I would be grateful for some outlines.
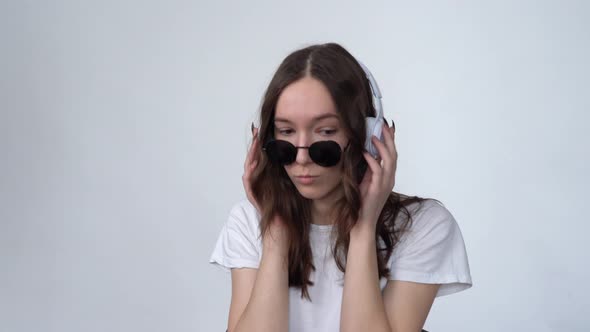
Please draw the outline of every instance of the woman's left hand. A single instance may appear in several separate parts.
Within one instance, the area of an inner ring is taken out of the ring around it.
[[[368,167],[359,188],[361,195],[361,208],[359,214],[359,219],[353,228],[352,232],[366,231],[373,235],[376,230],[376,224],[387,199],[391,193],[395,183],[395,176],[397,165],[397,152],[394,139],[395,133],[395,127],[390,127],[386,122],[383,128],[383,134],[384,142],[379,141],[377,137],[373,136],[372,141],[379,153],[380,158],[374,159],[367,151],[363,152],[365,158],[368,164]]]

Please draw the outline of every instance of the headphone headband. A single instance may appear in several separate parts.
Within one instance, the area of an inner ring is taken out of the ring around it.
[[[363,69],[370,84],[373,98],[373,105],[376,111],[376,117],[366,116],[366,133],[365,148],[375,159],[380,155],[376,147],[371,140],[372,136],[376,136],[379,140],[383,141],[382,128],[384,120],[383,109],[381,101],[381,93],[376,81],[367,67],[359,61],[358,62]]]
[[[383,110],[381,100],[382,96],[378,85],[372,74],[368,68],[361,62],[357,61],[363,69],[367,78],[369,81],[373,97],[373,103],[376,110],[376,114],[375,118],[380,119],[378,118],[383,118]]]

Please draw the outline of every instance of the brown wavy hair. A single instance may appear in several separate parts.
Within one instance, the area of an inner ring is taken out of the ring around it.
[[[345,260],[348,250],[351,230],[358,218],[361,204],[359,185],[368,166],[362,154],[364,149],[366,116],[376,116],[369,82],[362,68],[351,54],[336,42],[309,46],[295,51],[287,56],[278,67],[263,97],[259,117],[259,139],[263,143],[273,137],[275,108],[281,92],[290,84],[306,76],[310,76],[322,82],[328,89],[342,119],[342,125],[350,141],[350,145],[343,151],[343,177],[341,184],[344,195],[332,208],[330,217],[334,225],[331,238],[334,242],[332,254],[339,269],[345,273]],[[289,263],[289,286],[301,288],[301,296],[311,301],[307,287],[315,284],[310,279],[311,270],[315,270],[309,237],[311,218],[311,201],[300,194],[288,176],[284,167],[271,164],[261,149],[258,164],[253,173],[252,192],[261,209],[260,238],[268,231],[272,217],[279,216],[287,223],[290,239],[288,259]],[[412,219],[407,206],[428,199],[415,196],[406,196],[393,191],[389,196],[379,217],[376,230],[376,244],[381,237],[385,246],[381,248],[376,246],[378,264],[379,278],[391,276],[387,263],[402,233],[410,227]]]

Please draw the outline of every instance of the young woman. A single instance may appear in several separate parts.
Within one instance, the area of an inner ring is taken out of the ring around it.
[[[209,261],[231,272],[232,292],[228,323],[229,332],[386,331],[421,331],[435,297],[458,292],[472,286],[467,254],[460,229],[450,212],[437,200],[393,193],[397,159],[394,123],[390,126],[382,117],[379,89],[370,72],[339,44],[329,43],[306,47],[289,54],[279,66],[266,91],[261,108],[259,129],[253,126],[253,140],[247,155],[242,179],[247,198],[233,206]]]

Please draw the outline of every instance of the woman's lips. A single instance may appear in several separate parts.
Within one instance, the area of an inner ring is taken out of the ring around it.
[[[296,176],[297,181],[301,183],[302,184],[312,184],[315,180],[318,177],[316,176]]]

